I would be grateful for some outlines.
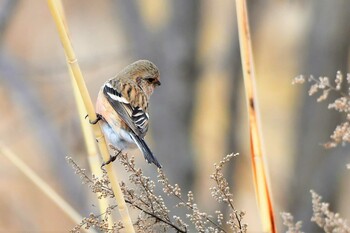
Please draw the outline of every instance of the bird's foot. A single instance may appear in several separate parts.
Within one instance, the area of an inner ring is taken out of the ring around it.
[[[122,151],[120,150],[121,151],[117,151],[119,152],[115,155],[114,156],[110,155],[110,157],[108,161],[102,163],[101,168],[101,169],[105,171],[104,166],[105,166],[111,163],[112,162],[114,162],[118,156]]]
[[[102,115],[97,113],[96,112],[96,116],[97,116],[95,120],[93,121],[92,122],[89,118],[89,123],[94,125],[98,123],[99,121],[103,119]],[[87,114],[85,117],[85,120],[88,116]]]

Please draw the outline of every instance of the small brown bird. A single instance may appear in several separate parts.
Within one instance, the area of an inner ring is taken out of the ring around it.
[[[159,69],[151,62],[147,60],[139,60],[127,66],[115,77],[107,81],[102,87],[98,95],[96,106],[96,111],[98,115],[103,133],[109,142],[121,152],[126,149],[139,148],[143,154],[148,163],[154,163],[157,167],[161,168],[161,166],[147,145],[144,139],[148,129],[149,114],[148,113],[150,97],[156,87],[160,85]],[[102,165],[103,166],[115,160],[116,155]]]

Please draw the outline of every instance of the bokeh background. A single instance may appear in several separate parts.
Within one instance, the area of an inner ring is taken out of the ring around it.
[[[65,0],[64,4],[72,41],[93,102],[101,85],[125,66],[138,59],[150,59],[160,68],[162,85],[152,96],[151,109],[151,128],[146,139],[162,164],[171,182],[181,185],[184,191],[193,190],[198,203],[205,211],[220,208],[210,197],[209,186],[213,164],[229,153],[240,152],[225,172],[232,188],[237,209],[245,210],[249,232],[261,232],[252,179],[246,106],[242,79],[234,0],[211,1],[207,0],[136,0],[120,1]],[[256,81],[260,107],[262,128],[278,229],[283,232],[279,212],[287,211],[303,222],[305,232],[320,232],[310,221],[312,211],[310,189],[316,190],[341,215],[350,219],[349,196],[350,174],[345,165],[349,160],[349,147],[326,150],[319,144],[327,141],[332,131],[341,119],[340,115],[327,109],[327,103],[317,104],[315,98],[307,96],[307,87],[290,85],[292,78],[299,74],[335,77],[337,69],[346,74],[349,64],[350,0],[313,0],[309,1],[249,1],[248,5],[257,77]],[[0,0],[0,141],[20,157],[84,216],[97,209],[95,198],[74,173],[64,157],[70,155],[83,167],[88,168],[84,143],[64,55],[56,29],[45,1]],[[49,231],[66,232],[74,226],[73,222],[4,157],[0,155],[0,232],[40,232]],[[141,159],[137,162],[151,176],[155,176],[154,167],[149,166]]]

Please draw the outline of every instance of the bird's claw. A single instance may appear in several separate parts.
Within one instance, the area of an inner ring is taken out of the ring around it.
[[[97,116],[95,120],[91,121],[89,118],[89,123],[94,125],[98,123],[99,121],[103,119],[102,115],[97,113],[96,112],[96,116]],[[86,118],[89,116],[87,115],[84,117]]]
[[[121,152],[121,150],[114,156],[110,155],[110,157],[108,161],[102,163],[101,168],[103,171],[107,171],[104,169],[104,165],[105,166],[111,163],[112,161],[113,163]]]

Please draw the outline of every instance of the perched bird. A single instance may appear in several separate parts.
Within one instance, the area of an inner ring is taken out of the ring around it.
[[[113,78],[104,83],[98,95],[96,106],[96,110],[101,126],[103,132],[109,143],[118,149],[119,153],[124,150],[138,147],[140,149],[148,163],[154,163],[157,167],[161,168],[160,164],[154,156],[144,139],[148,129],[149,117],[148,110],[150,97],[156,87],[160,85],[159,69],[151,62],[147,60],[139,60],[129,65]],[[103,166],[115,160],[116,155],[102,165]]]

